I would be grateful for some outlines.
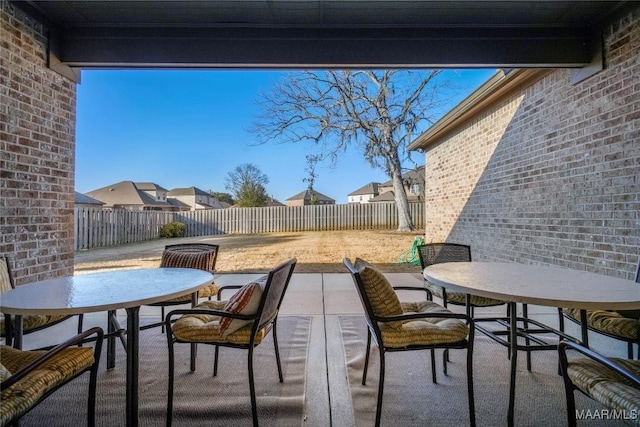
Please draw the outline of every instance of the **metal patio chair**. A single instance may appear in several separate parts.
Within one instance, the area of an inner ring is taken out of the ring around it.
[[[218,347],[228,347],[248,350],[248,374],[253,425],[258,426],[257,406],[254,379],[253,356],[254,348],[262,342],[270,331],[273,336],[279,381],[283,383],[283,377],[278,347],[277,332],[278,312],[296,264],[296,259],[292,258],[276,267],[266,275],[245,285],[227,301],[204,301],[194,308],[173,310],[165,318],[169,351],[169,376],[166,426],[171,426],[173,415],[173,403],[175,366],[174,345],[178,343],[187,343],[192,345],[190,370],[196,370],[194,344],[207,344],[216,346],[214,361],[214,376],[217,376]],[[173,324],[173,317],[179,317]]]
[[[219,250],[219,245],[202,243],[185,243],[183,244],[174,244],[165,246],[161,259],[160,268],[193,268],[203,270],[214,274]],[[147,329],[159,326],[165,331],[165,307],[192,303],[192,295],[187,295],[169,300],[151,304],[149,306],[161,307],[161,321],[153,324],[144,325],[141,330]],[[208,298],[209,300],[218,293],[219,288],[214,282],[198,290],[198,298]]]
[[[564,332],[565,325],[563,320],[567,319],[580,325],[586,324],[586,328],[583,328],[583,334],[581,338],[584,345],[588,347],[588,331],[592,331],[611,338],[622,341],[627,343],[628,359],[634,358],[634,344],[637,349],[637,354],[636,359],[640,358],[640,310],[586,310],[582,315],[580,309],[563,308],[559,308],[559,329]],[[640,284],[640,258],[638,262],[635,275],[635,282]]]
[[[75,315],[22,315],[22,329],[21,333],[17,329],[19,325],[15,323],[15,318],[5,313],[0,319],[0,337],[4,337],[6,345],[13,346],[18,349],[22,348],[22,336],[31,333],[42,330],[57,324],[73,317]],[[9,258],[5,255],[0,255],[0,294],[16,287],[9,263]],[[78,321],[77,332],[81,333],[83,326],[83,314],[78,315]]]
[[[372,339],[378,347],[380,360],[380,368],[375,423],[376,427],[380,425],[382,408],[385,373],[385,356],[387,352],[444,349],[467,349],[467,383],[470,426],[475,426],[475,411],[473,387],[473,364],[472,360],[474,336],[474,323],[472,318],[465,314],[453,313],[432,301],[408,302],[400,302],[395,292],[396,289],[425,291],[425,288],[392,287],[383,274],[364,260],[356,259],[353,264],[346,258],[342,261],[350,272],[364,309],[367,326],[367,342],[362,384],[366,386],[366,381],[371,343]],[[435,382],[435,370],[432,351],[432,373]]]
[[[558,347],[561,373],[564,381],[566,397],[567,419],[569,427],[575,427],[577,415],[574,392],[579,391],[608,408],[625,416],[630,424],[638,426],[640,421],[637,417],[640,406],[640,361],[617,358],[607,358],[578,343],[567,341],[561,341]],[[570,349],[579,353],[579,357],[568,358],[567,353]]]
[[[87,426],[95,426],[95,409],[97,374],[103,338],[103,329],[95,327],[88,330],[48,350],[24,351],[5,345],[0,346],[0,426],[17,425],[21,418],[58,389],[86,372],[90,373],[87,404]],[[77,346],[92,335],[95,342],[94,348]]]

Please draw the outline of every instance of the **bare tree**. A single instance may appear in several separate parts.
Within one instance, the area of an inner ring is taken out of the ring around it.
[[[307,71],[292,73],[271,87],[268,94],[263,94],[258,102],[263,108],[252,129],[260,143],[272,142],[310,142],[319,146],[322,159],[329,159],[333,165],[349,145],[353,144],[361,150],[366,160],[373,168],[382,168],[392,181],[395,201],[398,208],[398,231],[415,231],[402,179],[402,159],[409,156],[405,146],[420,132],[420,125],[426,122],[433,122],[444,102],[443,91],[448,81],[436,78],[442,70],[427,70],[418,72],[407,70],[330,70],[321,72]]]
[[[311,198],[310,202],[313,206],[318,204],[318,198],[315,192],[314,188],[314,184],[317,177],[316,168],[317,163],[321,160],[321,156],[317,155],[306,155],[307,166],[306,171],[308,175],[307,177],[303,178],[303,182],[308,182],[308,191],[310,192]]]
[[[269,183],[268,177],[263,173],[253,164],[244,164],[236,167],[225,179],[225,188],[231,191],[236,201],[236,205],[243,207],[253,207],[266,206],[269,198],[264,186]]]

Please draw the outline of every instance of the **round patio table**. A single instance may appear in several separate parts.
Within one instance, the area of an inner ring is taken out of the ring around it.
[[[139,334],[139,312],[140,306],[190,294],[196,295],[198,290],[213,280],[213,274],[201,270],[184,268],[149,268],[141,269],[111,271],[63,277],[36,282],[19,286],[2,294],[0,301],[0,312],[11,315],[15,315],[18,328],[17,334],[21,335],[22,315],[29,314],[43,315],[66,314],[74,314],[125,309],[127,314],[126,343],[126,425],[130,427],[138,426]]]
[[[633,281],[576,270],[557,267],[511,263],[477,262],[453,262],[432,265],[424,269],[423,275],[428,281],[455,291],[506,301],[509,305],[508,333],[510,338],[506,341],[495,336],[491,337],[502,344],[509,346],[511,366],[508,417],[508,425],[513,427],[517,357],[517,350],[544,350],[557,349],[557,345],[528,345],[540,341],[516,327],[518,321],[524,322],[525,330],[530,322],[544,329],[538,332],[551,332],[563,338],[571,338],[566,335],[531,319],[517,317],[516,307],[517,303],[581,309],[583,320],[587,309],[609,309],[622,310],[640,308],[640,285]],[[517,336],[526,337],[527,345],[518,344]],[[491,331],[478,328],[484,333],[491,336]]]

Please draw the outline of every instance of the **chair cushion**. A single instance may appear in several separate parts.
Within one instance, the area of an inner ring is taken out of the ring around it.
[[[94,363],[93,349],[88,347],[72,347],[66,348],[12,386],[4,390],[0,395],[1,406],[0,413],[0,425],[3,425],[25,413],[46,393],[70,379]],[[22,351],[6,346],[0,346],[0,359],[7,370],[15,373],[47,352],[44,351]]]
[[[356,258],[354,265],[360,276],[366,293],[368,297],[374,314],[381,317],[395,316],[403,313],[402,307],[395,291],[382,272],[378,270],[366,261]],[[386,323],[386,327],[396,328],[400,328],[403,322]]]
[[[223,310],[231,313],[240,314],[251,315],[257,312],[264,288],[267,280],[267,276],[264,276],[252,282],[245,285],[234,294],[223,308]],[[253,322],[249,320],[237,319],[227,317],[223,317],[220,321],[220,334],[224,337],[236,331],[246,325]]]
[[[216,251],[212,250],[202,251],[185,251],[165,249],[162,254],[160,268],[192,268],[210,272],[214,271],[214,265],[216,258]],[[207,298],[217,295],[219,288],[214,282],[198,290],[198,298]],[[149,305],[155,305],[159,306],[169,304],[187,303],[191,301],[191,293],[162,302]]]
[[[567,374],[575,385],[596,401],[611,409],[624,410],[628,413],[637,412],[640,407],[640,389],[636,387],[630,382],[596,361],[585,358],[577,358],[568,361]],[[640,361],[624,359],[610,359],[636,375],[640,376]],[[636,421],[636,425],[640,425],[640,419]]]
[[[500,305],[506,303],[503,301],[494,299],[475,295],[471,295],[471,305],[478,307],[486,307]],[[446,292],[447,302],[452,304],[461,305],[466,305],[466,294],[462,292],[456,292],[447,290]],[[443,300],[443,292],[442,287],[427,281],[425,281],[426,288],[435,296]]]
[[[587,321],[588,327],[607,334],[619,337],[626,340],[637,340],[639,335],[640,321],[638,318],[632,318],[626,317],[615,311],[599,310],[587,310]],[[562,311],[580,323],[580,310],[564,308]]]
[[[7,264],[7,261],[5,257],[0,256],[0,293],[5,292],[12,289],[9,273],[9,268]]]
[[[445,318],[434,318],[430,319],[411,320],[402,322],[393,322],[401,324],[399,328],[381,326],[382,339],[385,347],[400,348],[415,345],[427,345],[458,342],[466,339],[469,329],[465,323],[457,319]],[[402,302],[401,307],[403,314],[414,313],[451,313],[450,311],[436,303],[429,301],[420,301],[418,302]]]
[[[51,324],[54,324],[63,320],[71,316],[67,315],[23,315],[23,333],[27,333],[33,331]],[[5,336],[5,331],[4,322],[5,324],[4,316],[0,316],[0,336]]]
[[[2,382],[9,378],[12,375],[10,371],[1,363],[0,364],[0,382]]]
[[[212,272],[213,268],[213,259],[214,251],[199,251],[195,252],[187,251],[174,251],[165,249],[162,254],[160,267],[187,268],[192,268]]]
[[[207,298],[212,297],[217,295],[219,288],[215,283],[213,283],[202,288],[198,292],[198,298]],[[192,294],[188,294],[179,297],[173,298],[169,300],[159,303],[151,304],[149,305],[165,305],[168,303],[187,303],[191,302]]]
[[[181,316],[172,326],[172,331],[174,336],[179,340],[192,342],[217,343],[249,344],[251,336],[252,325],[248,324],[241,327],[235,331],[223,336],[220,330],[220,323],[221,317],[216,315],[203,315],[189,314]],[[205,309],[222,310],[229,301],[217,301],[213,300],[200,303],[197,308]],[[258,333],[255,339],[255,345],[260,343],[268,331],[263,328]]]

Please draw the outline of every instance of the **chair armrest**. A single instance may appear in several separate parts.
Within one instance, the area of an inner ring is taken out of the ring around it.
[[[629,371],[623,367],[617,364],[613,361],[599,354],[579,343],[564,340],[559,343],[558,348],[561,367],[563,375],[566,375],[566,369],[568,364],[567,349],[572,349],[612,370],[626,379],[634,383],[636,387],[640,387],[640,377]]]
[[[94,349],[94,363],[96,363],[100,356],[102,343],[104,335],[103,329],[99,327],[93,327],[73,337],[54,347],[41,356],[14,373],[5,381],[1,383],[0,388],[2,390],[12,386],[28,374],[44,364],[46,362],[62,351],[66,348],[80,344],[87,338],[92,335],[96,334],[96,345]]]
[[[221,299],[221,295],[223,290],[234,289],[238,289],[242,288],[243,285],[227,285],[219,288],[217,294],[217,300],[220,301]]]
[[[427,293],[428,299],[432,299],[433,297],[432,292],[428,289],[423,287],[413,286],[407,286],[401,285],[399,286],[393,286],[392,288],[395,290],[417,291],[423,291]]]
[[[252,314],[248,315],[244,314],[233,313],[221,310],[207,309],[180,309],[174,310],[168,313],[165,318],[165,323],[169,331],[172,323],[171,318],[178,315],[213,315],[244,320],[254,320],[257,318],[257,314]]]

